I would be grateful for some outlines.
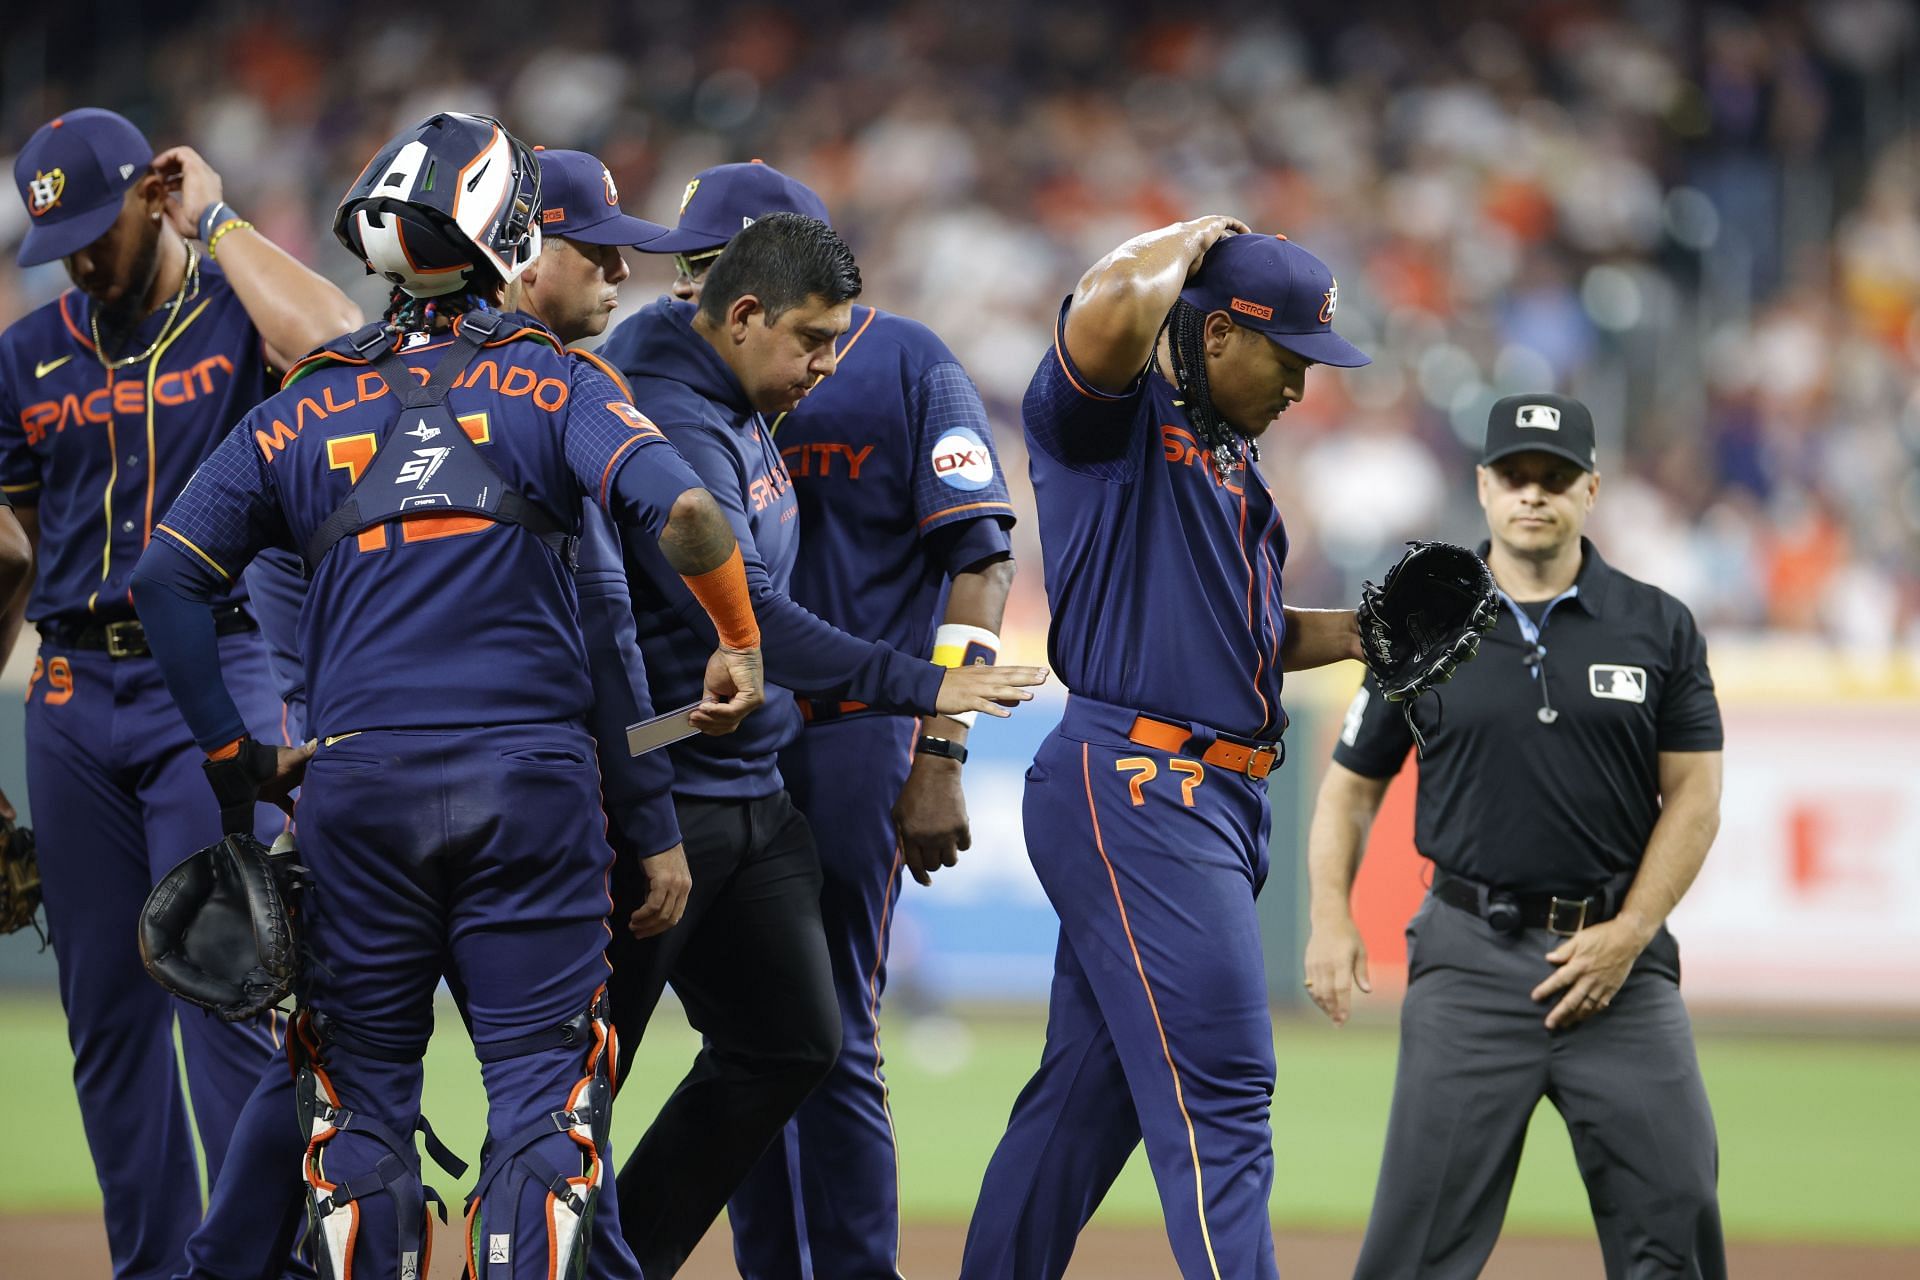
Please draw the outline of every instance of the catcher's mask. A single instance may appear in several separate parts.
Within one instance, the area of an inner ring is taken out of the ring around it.
[[[335,237],[376,273],[415,297],[436,297],[491,283],[490,275],[511,283],[540,252],[541,171],[534,152],[491,117],[443,111],[400,133],[381,148],[344,197],[333,220]]]

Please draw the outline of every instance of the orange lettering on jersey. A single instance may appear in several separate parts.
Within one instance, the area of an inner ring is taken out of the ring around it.
[[[274,460],[276,454],[285,450],[299,434],[297,428],[291,428],[277,418],[271,422],[272,434],[264,430],[256,429],[255,435],[257,444],[265,460],[270,463]]]
[[[532,397],[538,407],[549,412],[556,412],[566,404],[570,394],[567,385],[558,379],[548,377],[540,379],[533,390]]]
[[[532,371],[522,366],[513,366],[507,370],[505,377],[500,381],[499,392],[502,396],[517,397],[530,395],[538,380]]]
[[[369,369],[358,375],[355,382],[356,399],[353,403],[365,404],[389,393],[389,389],[377,371]]]
[[[1177,466],[1197,467],[1202,470],[1222,488],[1236,495],[1243,494],[1243,486],[1234,479],[1242,470],[1238,467],[1224,477],[1215,470],[1212,453],[1202,448],[1196,436],[1185,429],[1169,424],[1162,424],[1163,455],[1166,461]]]
[[[862,466],[875,447],[871,444],[862,447],[856,451],[852,446],[840,443],[818,442],[790,446],[781,450],[782,459],[793,475],[804,477],[835,475],[835,458],[844,458],[846,465],[842,473],[849,479],[858,480]]]
[[[142,415],[146,408],[146,401],[144,383],[130,378],[114,383],[112,389],[113,413],[131,416]]]
[[[372,460],[377,448],[377,437],[370,432],[332,438],[326,441],[329,468],[346,470],[350,484],[356,483]],[[364,552],[384,550],[386,546],[385,526],[376,526],[360,532],[357,536],[358,549]]]
[[[490,390],[501,391],[501,381],[499,368],[496,360],[486,359],[471,366],[454,381],[454,387],[478,387],[484,375]]]
[[[335,403],[331,387],[322,387],[322,402],[327,414],[334,414],[342,412],[357,403],[357,400],[349,400],[344,403]]]

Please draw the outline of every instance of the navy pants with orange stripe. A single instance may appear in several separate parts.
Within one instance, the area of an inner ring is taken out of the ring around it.
[[[1024,813],[1028,854],[1062,922],[1042,1062],[1014,1105],[1009,1126],[987,1170],[966,1243],[962,1276],[971,1280],[1040,1280],[1064,1274],[1076,1239],[1137,1143],[1144,1138],[1175,1259],[1187,1280],[1260,1280],[1277,1275],[1268,1209],[1274,1167],[1269,1115],[1275,1068],[1255,896],[1267,872],[1268,810],[1263,782],[1127,742],[1124,727],[1132,716],[1076,698],[1028,771]]]
[[[368,731],[325,745],[309,765],[299,804],[301,856],[316,883],[309,900],[310,1009],[333,1020],[373,1051],[338,1043],[324,1048],[324,1075],[341,1108],[380,1123],[407,1143],[420,1112],[423,1052],[434,1021],[433,992],[448,973],[477,1048],[502,1047],[501,1057],[481,1053],[490,1146],[496,1155],[518,1134],[577,1104],[583,1082],[610,1046],[596,1040],[550,1040],[546,1035],[586,1010],[607,975],[610,850],[604,838],[595,743],[579,725],[523,724],[488,729]],[[473,1228],[486,1280],[552,1280],[548,1186],[502,1178],[494,1181]],[[596,1278],[638,1280],[639,1270],[623,1241],[607,1143],[582,1146],[556,1126],[529,1150],[554,1173],[569,1179],[599,1177],[603,1189],[593,1213]],[[393,1196],[373,1195],[353,1202],[350,1235],[351,1280],[393,1280],[404,1275]],[[370,1176],[387,1152],[365,1135],[343,1130],[318,1146],[315,1184],[321,1191]],[[525,1036],[534,1044],[505,1049]]]
[[[885,985],[888,932],[903,873],[890,812],[911,766],[918,720],[894,715],[814,723],[779,758],[789,792],[814,831],[823,878],[821,909],[842,1029],[842,1046],[834,1066],[728,1201],[737,1264],[745,1280],[890,1280],[898,1275],[899,1222],[897,1154],[882,1065],[878,1020]]]
[[[241,1104],[276,1054],[268,1023],[233,1025],[169,997],[143,970],[137,944],[137,917],[154,882],[190,853],[219,839],[219,813],[201,767],[203,761],[151,658],[114,659],[102,651],[69,649],[48,643],[41,650],[26,700],[27,775],[51,935],[74,1060],[75,1090],[101,1190],[115,1280],[165,1280],[181,1265],[188,1237],[201,1219],[200,1177],[193,1144],[196,1125],[211,1177],[218,1177]],[[220,637],[225,680],[250,727],[264,741],[277,741],[281,714],[260,636],[249,632]],[[183,1099],[172,1034],[178,1018],[194,1123]],[[256,810],[258,835],[270,841],[283,826],[279,813],[264,805]]]

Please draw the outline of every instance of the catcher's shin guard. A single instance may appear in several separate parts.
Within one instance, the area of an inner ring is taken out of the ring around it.
[[[535,1274],[555,1280],[581,1280],[586,1274],[594,1208],[607,1180],[605,1169],[614,1081],[615,1042],[603,987],[595,993],[589,1009],[557,1027],[510,1040],[475,1045],[476,1056],[485,1064],[578,1046],[583,1055],[582,1074],[568,1091],[563,1107],[509,1135],[489,1134],[478,1183],[467,1204],[468,1275],[475,1280],[505,1280],[515,1274],[516,1251],[524,1248],[519,1215],[538,1196],[544,1208],[545,1242]]]
[[[411,1139],[417,1131],[437,1163],[458,1178],[468,1167],[441,1144],[422,1115],[404,1137],[380,1122],[344,1106],[323,1058],[329,1046],[385,1062],[413,1062],[419,1055],[403,1056],[373,1047],[322,1017],[307,1011],[295,1022],[288,1049],[297,1069],[296,1098],[300,1124],[308,1140],[301,1167],[308,1194],[309,1238],[320,1280],[352,1280],[356,1256],[366,1257],[381,1246],[370,1238],[362,1240],[363,1219],[372,1211],[374,1197],[388,1197],[395,1230],[393,1273],[401,1280],[425,1280],[430,1266],[432,1236],[427,1204],[435,1204],[442,1222],[447,1220],[444,1200],[421,1180],[421,1161]]]

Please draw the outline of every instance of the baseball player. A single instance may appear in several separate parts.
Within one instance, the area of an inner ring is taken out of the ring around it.
[[[340,292],[262,236],[224,202],[221,179],[191,147],[156,154],[135,126],[110,111],[84,107],[41,126],[17,155],[13,170],[30,225],[18,255],[23,267],[61,260],[74,286],[0,334],[0,480],[37,552],[32,593],[0,621],[0,663],[4,663],[24,609],[41,636],[26,707],[27,771],[80,1106],[100,1185],[116,1277],[169,1277],[201,1213],[196,1157],[176,1067],[173,1003],[144,976],[134,939],[136,914],[153,882],[183,856],[219,838],[218,812],[198,777],[200,758],[151,658],[127,590],[134,566],[175,494],[228,427],[267,393],[268,372],[359,323],[358,313]],[[273,1052],[274,1028],[226,1025],[195,1009],[179,1016],[188,1086],[210,1177],[219,1174],[235,1113]],[[246,588],[229,582],[216,597],[213,626],[245,724],[265,740],[282,741],[283,714]],[[282,823],[261,813],[260,833],[270,838]]]
[[[1288,541],[1254,454],[1270,422],[1303,396],[1309,365],[1364,365],[1368,358],[1331,330],[1338,289],[1327,267],[1299,246],[1213,215],[1130,239],[1090,269],[1062,307],[1053,346],[1042,359],[1023,404],[1052,615],[1051,658],[1071,692],[1064,717],[1028,770],[1024,815],[1029,857],[1062,922],[1045,1048],[986,1173],[964,1252],[963,1276],[1009,1280],[1062,1275],[1079,1231],[1143,1136],[1181,1275],[1226,1280],[1276,1276],[1271,1228],[1273,1046],[1254,900],[1268,873],[1266,775],[1282,761],[1282,673],[1361,655],[1354,613],[1285,608],[1279,583]]]
[[[1432,891],[1411,923],[1400,1055],[1383,1162],[1358,1277],[1476,1277],[1496,1244],[1530,1118],[1543,1095],[1563,1113],[1591,1199],[1608,1277],[1726,1276],[1716,1189],[1715,1131],[1680,993],[1678,945],[1663,924],[1699,870],[1718,829],[1723,733],[1703,639],[1681,602],[1608,566],[1582,532],[1600,489],[1590,410],[1569,397],[1540,393],[1503,398],[1492,409],[1476,484],[1491,540],[1480,547],[1503,597],[1497,627],[1456,679],[1443,716],[1415,707],[1425,745],[1418,780],[1416,846],[1436,864]],[[1370,824],[1412,744],[1412,731],[1370,678],[1353,701],[1316,805],[1309,842],[1312,932],[1306,950],[1306,986],[1336,1024],[1346,1021],[1353,987],[1369,990],[1366,955],[1347,904]]]
[[[676,929],[615,959],[614,1004],[623,1029],[644,1024],[668,976],[707,1045],[621,1171],[620,1192],[627,1235],[651,1280],[674,1274],[742,1179],[839,1055],[842,1028],[820,914],[821,870],[811,831],[784,789],[777,756],[800,733],[800,709],[781,693],[740,732],[726,739],[693,739],[673,747],[675,801],[694,879],[686,916]],[[600,354],[629,375],[637,405],[661,426],[728,512],[755,580],[755,610],[768,637],[769,677],[815,697],[858,702],[895,714],[1004,710],[1045,676],[1040,668],[938,667],[891,647],[845,634],[799,606],[786,594],[796,553],[798,501],[769,425],[834,370],[861,282],[851,254],[824,221],[777,212],[738,232],[712,266],[698,306],[663,297],[617,327]],[[702,632],[688,625],[674,585],[645,546],[627,538],[629,569],[649,679],[661,705],[691,699]]]
[[[647,937],[676,923],[690,882],[669,792],[673,770],[662,752],[632,757],[625,748],[624,728],[651,715],[617,531],[602,508],[590,498],[583,504],[581,538],[575,579],[593,692],[589,724],[597,744],[610,836],[620,848],[662,849],[642,859],[635,870],[651,888],[635,922],[617,922]],[[613,290],[628,273],[617,246],[663,234],[666,228],[621,213],[610,174],[598,160],[586,153],[535,148],[541,174],[541,252],[506,289],[504,307],[544,323],[565,343],[596,335],[618,300]],[[262,1273],[296,1235],[305,1188],[296,1173],[304,1140],[286,1118],[295,1111],[294,1081],[286,1070],[270,1068],[236,1123],[233,1153],[213,1187],[206,1219],[187,1244],[188,1267],[178,1280],[247,1280]],[[275,1182],[285,1186],[277,1219],[261,1187]],[[251,1229],[225,1221],[232,1214],[247,1214]],[[305,592],[291,603],[296,617]]]
[[[728,1203],[741,1274],[758,1278],[815,1274],[856,1279],[897,1276],[899,1229],[897,1154],[881,1061],[878,1021],[891,916],[905,869],[924,885],[970,841],[961,772],[972,715],[915,721],[836,699],[801,699],[803,730],[779,755],[786,788],[814,831],[824,874],[821,906],[843,1031],[839,1060]],[[1014,521],[980,396],[940,338],[911,320],[856,303],[836,351],[835,371],[770,428],[797,495],[801,535],[790,590],[795,601],[843,630],[948,664],[993,663],[1013,566],[1008,530]],[[805,185],[758,161],[707,168],[689,183],[677,227],[642,250],[677,255],[673,296],[695,304],[713,258],[741,227],[776,211],[828,219],[824,203]]]
[[[397,318],[336,340],[296,369],[286,389],[243,419],[181,493],[141,563],[134,588],[167,681],[209,760],[207,774],[226,814],[303,776],[301,853],[316,885],[306,917],[312,960],[295,1055],[313,1238],[325,1275],[394,1278],[425,1270],[427,1196],[413,1144],[434,987],[452,972],[489,1094],[489,1135],[467,1217],[468,1269],[479,1280],[569,1274],[582,1264],[596,1212],[613,1241],[596,1274],[637,1277],[604,1186],[615,1044],[604,1014],[607,850],[587,711],[590,693],[572,575],[578,504],[583,493],[651,538],[720,635],[693,718],[701,727],[727,730],[759,702],[758,639],[739,550],[722,514],[657,430],[601,371],[568,356],[543,328],[494,307],[539,247],[540,171],[532,153],[489,118],[440,112],[389,141],[362,173],[335,217],[336,236],[416,301]],[[267,542],[298,548],[312,575],[300,633],[316,745],[275,752],[244,733],[208,638],[207,601]]]

